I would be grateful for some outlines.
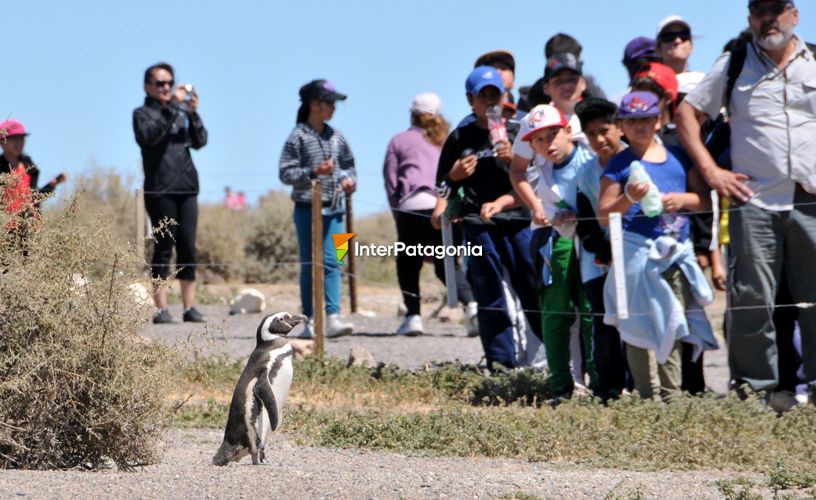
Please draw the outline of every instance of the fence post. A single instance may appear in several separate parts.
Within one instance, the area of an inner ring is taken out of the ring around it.
[[[357,312],[357,300],[356,277],[356,260],[353,248],[350,248],[347,257],[347,267],[349,288],[350,300],[350,309],[352,314]],[[352,194],[350,193],[346,193],[346,233],[354,233]]]
[[[145,249],[146,227],[146,221],[144,201],[144,190],[140,188],[135,191],[135,244],[136,254],[139,260],[140,266],[143,266],[145,262]]]
[[[610,236],[610,240],[612,255],[612,267],[615,283],[615,287],[617,310],[619,319],[628,319],[629,315],[627,291],[625,277],[624,256],[622,230],[622,220],[620,212],[615,212],[610,214],[609,222]]]
[[[316,179],[312,181],[312,225],[311,229],[312,245],[311,257],[312,261],[312,285],[314,324],[314,333],[316,341],[316,348],[318,356],[322,358],[324,353],[324,283],[322,221],[322,190],[320,181]]]

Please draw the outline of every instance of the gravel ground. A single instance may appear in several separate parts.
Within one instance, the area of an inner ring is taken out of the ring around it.
[[[326,340],[324,349],[327,355],[347,359],[351,346],[361,346],[370,351],[376,361],[414,369],[432,361],[459,361],[472,364],[478,363],[484,354],[479,338],[467,338],[463,324],[441,321],[427,317],[423,318],[426,334],[420,337],[397,337],[393,334],[402,320],[395,315],[400,296],[380,289],[361,289],[359,299],[361,306],[369,311],[369,315],[357,314],[348,317],[355,324],[355,335]],[[188,340],[205,354],[224,354],[233,359],[245,359],[254,348],[256,331],[263,314],[228,315],[228,307],[211,305],[198,307],[211,321],[205,325],[179,323],[171,325],[148,325],[143,333],[146,337],[171,344]],[[717,393],[726,393],[728,384],[727,355],[722,341],[722,349],[705,354],[705,370],[707,385]],[[282,310],[299,311],[297,289],[287,288],[269,291],[269,312]],[[719,310],[724,302],[720,296],[711,310]],[[423,313],[428,315],[433,308],[428,306],[423,307]],[[176,307],[172,314],[180,318],[180,308]],[[721,321],[721,317],[712,316],[713,322]]]
[[[63,498],[115,497],[124,498],[494,498],[521,493],[551,498],[603,498],[609,493],[625,498],[722,498],[713,481],[734,478],[731,474],[719,471],[675,472],[634,472],[502,459],[409,457],[399,454],[302,447],[294,444],[284,435],[278,435],[268,454],[269,465],[253,467],[246,460],[223,468],[210,466],[210,460],[223,435],[213,430],[174,431],[166,434],[165,459],[159,464],[143,468],[134,474],[105,471],[99,473],[12,471],[0,472],[0,497]]]
[[[285,430],[271,445],[269,466],[253,467],[246,460],[222,469],[208,465],[224,434],[219,430],[168,430],[163,444],[164,458],[159,464],[139,469],[136,473],[122,473],[111,470],[94,473],[71,471],[60,472],[0,471],[0,499],[16,496],[37,498],[94,497],[158,498],[195,497],[220,498],[329,498],[494,498],[518,493],[549,497],[594,498],[607,496],[660,498],[685,497],[708,498],[721,497],[713,481],[732,478],[735,474],[719,471],[676,472],[670,471],[646,473],[504,459],[408,457],[399,454],[303,447],[293,444],[285,434]],[[352,345],[364,346],[377,360],[413,369],[431,361],[455,361],[477,363],[483,355],[479,338],[466,338],[462,324],[425,319],[426,335],[409,339],[392,335],[400,321],[394,314],[399,298],[380,291],[361,293],[360,304],[377,315],[356,315],[352,318],[356,328],[354,336],[328,340],[325,347],[327,355],[346,358]],[[156,341],[174,344],[189,341],[205,354],[223,353],[234,359],[246,358],[253,348],[260,314],[228,316],[226,306],[201,306],[201,311],[211,319],[208,324],[147,325],[143,335]],[[726,389],[727,363],[723,350],[706,355],[706,372],[709,386],[721,393]],[[271,294],[271,310],[297,311],[297,292],[287,288]],[[177,306],[172,313],[180,316]]]

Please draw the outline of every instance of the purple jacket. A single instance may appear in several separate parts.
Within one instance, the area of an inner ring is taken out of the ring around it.
[[[395,209],[404,201],[418,192],[424,190],[435,194],[435,184],[436,174],[441,148],[435,146],[424,137],[420,128],[413,126],[407,130],[394,136],[388,144],[383,171],[385,186],[390,206]]]

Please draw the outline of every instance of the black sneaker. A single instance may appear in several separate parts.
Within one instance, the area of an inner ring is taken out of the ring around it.
[[[205,317],[196,309],[193,306],[184,312],[183,317],[183,322],[189,322],[202,323],[207,321]]]
[[[171,324],[176,322],[172,316],[167,309],[162,309],[154,315],[153,320],[153,324]]]

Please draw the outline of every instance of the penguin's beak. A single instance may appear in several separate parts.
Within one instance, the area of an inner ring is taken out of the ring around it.
[[[308,318],[304,315],[293,315],[288,318],[280,321],[289,327],[286,332],[272,332],[283,336],[287,336],[298,324],[308,323]]]

